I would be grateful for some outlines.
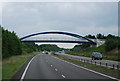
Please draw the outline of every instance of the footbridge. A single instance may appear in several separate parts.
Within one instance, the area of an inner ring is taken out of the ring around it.
[[[77,34],[65,32],[39,32],[41,33],[36,33],[25,36],[20,38],[21,42],[45,42],[60,43],[80,43],[78,44],[83,43],[90,43],[96,45],[97,43],[96,39],[90,39]]]

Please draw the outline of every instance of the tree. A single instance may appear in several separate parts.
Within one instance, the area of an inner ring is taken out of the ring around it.
[[[19,39],[15,33],[16,32],[11,32],[7,30],[4,30],[2,27],[2,54],[3,58],[6,58],[14,55],[18,55],[22,54],[22,52],[21,43]]]
[[[94,35],[90,35],[90,34],[86,36],[85,37],[93,39],[97,39],[96,38]]]
[[[103,36],[105,35],[100,33],[95,36],[99,39],[106,39],[106,36]]]
[[[113,35],[109,34],[107,36],[108,39],[113,38],[117,38]]]
[[[120,37],[116,37],[116,36],[109,35],[109,37],[107,37],[105,44],[106,46],[105,47],[106,51],[110,51],[110,50],[118,48],[119,50],[120,48],[120,44],[119,40],[120,42]]]
[[[39,46],[37,44],[33,43],[22,43],[22,47],[23,51],[24,51],[28,53],[35,52],[33,51],[38,51],[39,50]]]

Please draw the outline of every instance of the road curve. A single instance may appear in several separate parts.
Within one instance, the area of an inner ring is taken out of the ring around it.
[[[55,57],[51,55],[47,55],[39,54],[38,55],[34,57],[34,58],[31,62],[24,76],[23,80],[32,79],[100,79],[109,80],[111,81],[112,79],[108,77],[104,76],[98,74],[84,69],[79,67],[77,67],[71,64],[58,59],[58,58]]]

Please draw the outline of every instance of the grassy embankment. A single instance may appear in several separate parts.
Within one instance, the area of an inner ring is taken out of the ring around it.
[[[113,69],[107,68],[102,66],[98,66],[88,63],[84,63],[80,61],[67,58],[63,56],[58,56],[60,55],[52,54],[55,56],[59,58],[67,61],[81,66],[92,69],[93,70],[106,74],[111,76],[118,77],[120,76],[120,71]]]
[[[105,45],[100,45],[102,46],[89,48],[83,50],[80,52],[76,52],[70,51],[66,53],[68,54],[80,56],[91,57],[92,52],[101,52],[103,55],[103,59],[116,61],[120,61],[119,55],[120,56],[119,54],[120,50],[116,49],[110,50],[112,51],[107,51],[106,53],[105,49]]]
[[[17,72],[19,71],[22,66],[23,66],[26,61],[35,55],[39,54],[37,53],[39,52],[35,52],[31,53],[22,55],[13,56],[3,60],[2,71],[3,71],[2,74],[2,79],[11,79],[16,73]]]

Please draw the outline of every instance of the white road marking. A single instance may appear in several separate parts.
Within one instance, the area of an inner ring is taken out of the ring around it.
[[[57,71],[59,70],[55,68],[55,71]]]
[[[52,68],[52,65],[51,66]]]
[[[66,77],[64,75],[60,75],[64,78]]]
[[[97,74],[101,75],[105,77],[107,77],[111,79],[114,79],[120,81],[119,79],[106,75],[93,70],[80,66],[77,65],[67,61],[60,59],[56,57],[52,56],[53,57],[60,60],[69,64],[71,64],[75,66],[86,70]]]
[[[20,81],[23,81],[24,78],[29,66],[30,66],[30,65],[32,61],[35,57],[35,55],[29,62],[23,73],[21,78]]]

